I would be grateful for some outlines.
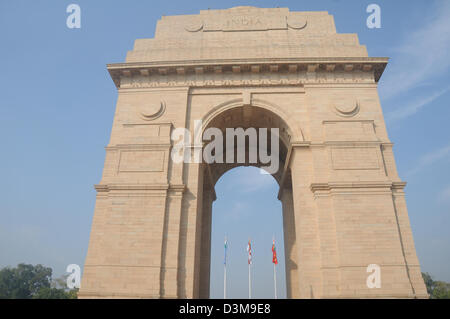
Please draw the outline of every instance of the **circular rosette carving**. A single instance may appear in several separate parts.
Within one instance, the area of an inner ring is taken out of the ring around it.
[[[166,102],[162,101],[160,103],[156,103],[148,104],[145,105],[140,108],[140,116],[145,120],[153,120],[161,116],[165,111],[165,103]]]
[[[290,28],[299,30],[305,28],[307,24],[307,20],[306,17],[300,16],[288,16],[287,19],[287,24]]]
[[[203,21],[199,20],[193,20],[191,21],[185,25],[185,30],[189,32],[196,32],[200,31],[203,27]]]
[[[349,101],[335,102],[334,104],[334,108],[337,114],[341,116],[344,116],[349,117],[354,116],[359,112],[360,106],[358,101],[354,100],[355,101]]]

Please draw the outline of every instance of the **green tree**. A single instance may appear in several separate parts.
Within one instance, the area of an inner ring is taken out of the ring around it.
[[[434,282],[431,276],[427,273],[422,273],[422,276],[426,286],[427,292],[429,295],[430,296],[431,296],[434,286]]]
[[[41,265],[40,264],[35,266],[26,264],[20,264],[15,268],[11,268],[7,267],[0,270],[0,298],[27,299],[31,298],[42,288],[50,288],[52,269]]]
[[[450,299],[450,284],[446,282],[440,281],[435,281],[432,297],[434,299]]]
[[[36,299],[69,299],[67,293],[62,289],[54,288],[50,288],[44,287],[46,288],[42,288],[31,298]]]
[[[74,289],[72,289],[67,292],[66,293],[68,297],[68,299],[76,299],[78,298],[77,294],[78,296],[78,288]]]
[[[65,274],[60,277],[53,280],[52,284],[52,288],[57,288],[55,289],[63,290],[65,293],[65,298],[63,299],[77,299],[78,288],[70,289],[67,286],[67,279],[69,275],[70,274]]]
[[[14,268],[6,267],[0,270],[0,299],[38,299],[42,298],[47,299],[61,299],[76,298],[77,290],[68,290],[64,280],[64,276],[56,280],[52,280],[52,269],[41,265],[20,264]]]
[[[450,284],[442,281],[434,281],[429,273],[422,273],[422,276],[424,280],[430,299],[450,299]]]

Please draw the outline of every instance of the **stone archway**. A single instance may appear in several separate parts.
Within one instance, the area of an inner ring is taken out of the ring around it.
[[[283,146],[280,157],[283,163],[275,176],[280,185],[279,199],[282,200],[287,264],[287,288],[289,298],[411,298],[427,296],[414,246],[403,190],[405,183],[398,177],[391,143],[388,137],[376,86],[387,63],[387,58],[369,58],[365,46],[360,45],[356,34],[336,34],[333,17],[326,12],[291,12],[286,8],[237,7],[225,10],[205,10],[190,16],[164,16],[158,22],[154,39],[136,39],[134,49],[127,54],[126,62],[108,65],[108,70],[119,92],[110,142],[107,147],[102,181],[96,186],[97,198],[89,245],[79,297],[196,298],[208,296],[209,260],[210,213],[214,181],[227,167],[192,162],[178,163],[171,159],[173,144],[171,134],[178,128],[195,129],[194,122],[203,119],[205,124],[219,127],[278,126]],[[378,265],[382,280],[381,288],[367,285],[367,266]]]
[[[277,109],[272,107],[263,107],[266,103],[258,101],[259,106],[251,105],[244,105],[241,99],[223,104],[218,108],[212,108],[213,112],[207,115],[204,121],[204,130],[213,127],[221,130],[226,140],[226,128],[253,128],[257,130],[261,128],[279,128],[279,169],[272,175],[284,192],[279,191],[279,198],[282,202],[283,218],[287,291],[287,298],[292,297],[292,289],[291,285],[292,277],[297,278],[297,270],[295,250],[295,227],[291,227],[295,219],[292,207],[292,184],[290,180],[290,169],[286,162],[288,158],[288,151],[292,134],[292,130],[282,118],[270,110]],[[198,272],[198,294],[199,298],[209,298],[210,272],[212,209],[212,204],[216,197],[214,186],[221,176],[231,169],[240,166],[253,166],[261,168],[264,164],[260,162],[254,163],[249,163],[249,147],[247,139],[245,147],[246,154],[244,163],[202,163],[202,172],[199,183],[203,185],[202,192],[202,204],[199,229],[196,245],[198,258],[196,267]],[[224,158],[226,158],[226,152],[230,150],[224,147]],[[236,154],[236,148],[232,150]],[[270,140],[267,144],[270,146]]]

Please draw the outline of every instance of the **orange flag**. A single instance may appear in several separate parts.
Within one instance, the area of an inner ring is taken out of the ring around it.
[[[273,258],[272,262],[275,264],[278,264],[277,259],[276,253],[275,240],[273,240],[272,250],[273,254]]]

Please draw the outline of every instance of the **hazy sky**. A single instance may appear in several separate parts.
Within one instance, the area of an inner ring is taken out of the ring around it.
[[[0,4],[0,59],[3,63],[0,80],[0,133],[4,141],[0,161],[2,182],[0,186],[0,266],[15,265],[20,262],[45,264],[52,267],[57,275],[64,273],[66,266],[73,263],[83,265],[87,249],[95,201],[94,185],[100,181],[105,153],[104,147],[108,144],[117,95],[116,89],[106,69],[105,63],[123,62],[127,51],[132,49],[135,38],[152,38],[157,20],[163,15],[196,14],[202,9],[217,9],[243,5],[266,7],[288,7],[293,11],[327,11],[334,15],[338,33],[357,33],[361,44],[366,45],[370,56],[391,57],[390,62],[380,81],[379,91],[391,141],[395,144],[394,149],[400,177],[409,183],[406,189],[408,208],[418,256],[423,270],[442,280],[450,281],[450,125],[449,89],[450,1],[305,1],[91,1],[34,1],[2,0]],[[260,175],[257,169],[238,168],[224,175],[216,186],[217,198],[213,213],[211,297],[223,297],[223,239],[226,232],[229,239],[229,297],[247,297],[247,264],[245,248],[249,236],[254,240],[254,296],[271,298],[273,294],[273,277],[270,251],[272,236],[276,235],[279,258],[279,297],[285,296],[281,206],[277,198],[277,185],[271,176]],[[71,3],[80,4],[82,17],[81,30],[71,30],[66,27],[66,7]],[[372,2],[381,6],[382,29],[366,28],[366,8]]]

